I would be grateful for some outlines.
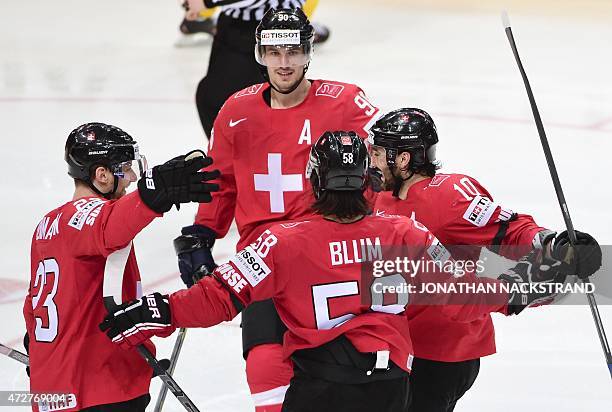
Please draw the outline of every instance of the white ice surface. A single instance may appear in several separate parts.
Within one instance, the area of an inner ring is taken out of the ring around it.
[[[475,175],[503,205],[532,214],[543,227],[564,227],[523,86],[499,19],[500,10],[507,9],[512,19],[514,34],[539,105],[575,226],[593,234],[604,244],[612,244],[610,166],[612,147],[612,58],[608,48],[612,37],[612,7],[604,1],[552,2],[491,1],[484,6],[474,1],[439,1],[425,7],[413,1],[384,0],[373,10],[362,0],[324,0],[320,5],[315,19],[331,26],[332,36],[328,44],[317,50],[309,76],[358,83],[384,110],[406,105],[427,109],[436,121],[441,140],[438,154],[447,171]],[[209,46],[193,49],[173,49],[181,13],[174,1],[66,0],[23,2],[3,0],[0,5],[0,174],[2,178],[0,273],[0,341],[17,346],[24,329],[20,307],[29,276],[29,239],[42,214],[71,198],[72,187],[62,159],[64,139],[74,126],[91,120],[117,124],[135,136],[152,164],[204,144],[193,98],[196,85],[206,69]],[[542,308],[515,318],[495,317],[499,354],[483,359],[479,379],[455,410],[459,411],[608,411],[612,409],[612,385],[587,306]],[[241,354],[240,330],[233,324],[189,332],[175,378],[204,411],[252,411]],[[191,223],[196,208],[187,206],[154,223],[135,240],[146,291],[159,290],[169,292],[180,288],[171,241],[181,226]],[[4,356],[0,360],[0,390],[28,388],[24,368]],[[215,248],[219,259],[231,252],[237,235],[233,232]],[[599,307],[608,332],[612,334],[612,311],[608,305]],[[159,353],[169,355],[174,339],[159,340]],[[181,407],[169,394],[166,411],[181,411]],[[160,383],[155,380],[151,392],[155,399]]]

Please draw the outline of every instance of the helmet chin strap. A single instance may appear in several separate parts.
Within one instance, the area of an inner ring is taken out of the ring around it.
[[[112,191],[105,193],[102,192],[96,187],[95,186],[91,180],[88,180],[88,184],[91,189],[98,194],[109,200],[111,200],[116,191],[117,191],[119,179],[117,176],[114,176],[114,180],[113,187]]]

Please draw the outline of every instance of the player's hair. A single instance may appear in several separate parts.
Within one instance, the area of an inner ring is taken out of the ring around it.
[[[436,174],[436,170],[440,167],[432,163],[428,163],[418,167],[415,171],[415,173],[430,177],[434,177]]]
[[[359,190],[351,191],[337,191],[327,190],[322,192],[318,199],[313,203],[312,208],[317,214],[324,215],[332,215],[342,219],[348,219],[363,215],[369,214],[371,210],[363,192]]]

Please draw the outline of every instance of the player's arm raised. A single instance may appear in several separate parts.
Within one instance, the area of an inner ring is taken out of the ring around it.
[[[264,300],[273,297],[282,286],[280,280],[273,275],[274,263],[274,247],[278,242],[278,238],[267,229],[257,241],[239,252],[228,262],[219,266],[209,275],[196,282],[191,288],[178,291],[168,296],[154,293],[124,304],[118,307],[103,320],[100,327],[113,342],[125,347],[137,346],[153,336],[167,337],[178,327],[209,327],[234,318],[242,309],[253,301]]]
[[[517,314],[527,307],[551,303],[556,295],[545,288],[531,288],[530,285],[537,284],[563,283],[565,276],[561,270],[562,262],[545,256],[542,250],[534,250],[520,259],[514,267],[505,271],[495,278],[479,277],[474,268],[468,270],[463,262],[453,259],[449,251],[424,227],[415,222],[414,226],[415,230],[407,231],[404,240],[405,245],[424,245],[420,254],[423,259],[425,269],[416,274],[415,279],[420,287],[424,283],[434,283],[439,288],[429,289],[435,292],[412,296],[413,304],[435,305],[440,307],[441,312],[454,321],[463,322],[470,322],[480,319],[493,311],[507,315]]]
[[[171,206],[191,202],[207,202],[211,200],[211,192],[218,190],[218,185],[207,182],[218,177],[219,171],[208,172],[200,170],[212,164],[212,159],[203,155],[202,151],[194,151],[184,155],[178,156],[145,172],[138,182],[138,190],[115,201],[105,201],[101,199],[91,198],[80,205],[78,211],[67,224],[75,229],[76,240],[74,246],[76,255],[101,254],[105,256],[124,247],[145,227],[155,218],[170,210]],[[81,213],[84,208],[91,208],[90,213],[84,217]],[[87,232],[94,230],[94,236]]]
[[[444,217],[448,221],[443,226],[448,239],[455,245],[485,245],[496,253],[513,260],[519,260],[533,248],[546,250],[549,257],[566,262],[560,269],[567,274],[576,274],[581,277],[591,276],[601,265],[601,251],[596,240],[589,233],[578,232],[578,247],[573,251],[581,251],[568,258],[571,254],[561,249],[568,246],[566,231],[559,234],[538,225],[530,215],[516,213],[494,201],[488,191],[474,179],[464,176],[445,183],[439,190],[448,190],[450,198],[448,212]]]
[[[227,129],[228,118],[226,114],[227,110],[224,106],[216,119],[209,142],[208,154],[215,159],[215,166],[221,173],[219,180],[220,190],[213,195],[210,203],[203,203],[199,205],[194,224],[182,228],[180,236],[175,239],[174,244],[178,257],[179,270],[183,281],[189,288],[193,285],[194,279],[211,272],[217,266],[212,255],[212,249],[217,238],[221,238],[225,236],[234,218],[236,201],[236,186],[233,161],[233,136]]]

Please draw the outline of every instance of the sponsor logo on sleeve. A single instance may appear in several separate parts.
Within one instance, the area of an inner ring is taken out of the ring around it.
[[[437,238],[434,238],[432,244],[428,247],[427,252],[430,257],[435,261],[444,262],[448,261],[451,257],[450,252],[441,244]]]
[[[464,219],[476,226],[481,227],[485,226],[489,221],[493,214],[498,204],[485,197],[481,196],[476,196],[472,201],[463,216]]]
[[[95,222],[95,220],[99,214],[103,205],[107,201],[97,198],[93,198],[88,200],[84,199],[80,199],[76,202],[74,204],[77,210],[68,221],[68,225],[78,230],[81,230],[85,224],[92,226]]]
[[[324,82],[318,88],[315,93],[316,96],[325,96],[334,98],[338,98],[344,90],[345,86],[341,85]]]
[[[254,95],[258,93],[264,85],[265,84],[257,84],[244,89],[238,92],[234,95],[234,98],[238,98],[251,95]]]
[[[215,271],[235,292],[239,294],[247,283],[247,281],[242,277],[241,273],[237,270],[229,263],[226,263],[219,266]]]
[[[271,270],[259,255],[255,251],[251,246],[247,246],[230,259],[230,261],[236,268],[247,280],[252,287],[254,287],[258,284],[270,274]]]

